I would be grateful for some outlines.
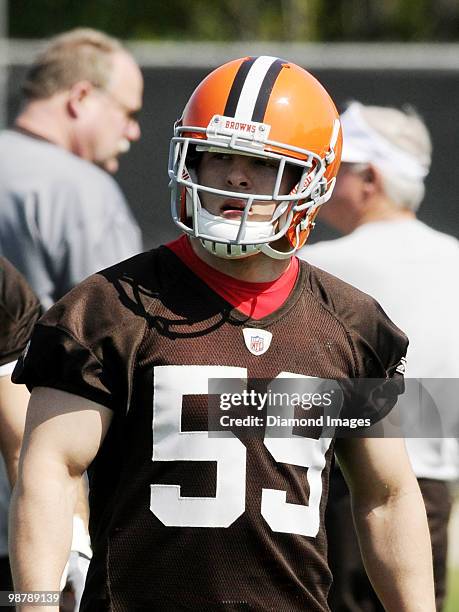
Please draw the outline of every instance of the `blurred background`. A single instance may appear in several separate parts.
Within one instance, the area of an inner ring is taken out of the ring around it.
[[[145,78],[145,100],[141,118],[142,138],[122,161],[117,177],[143,230],[146,248],[152,247],[177,235],[169,215],[167,157],[173,122],[179,117],[186,101],[201,78],[219,63],[241,56],[262,54],[275,55],[291,60],[310,70],[326,86],[339,107],[352,98],[368,103],[400,106],[408,102],[424,117],[432,132],[434,149],[432,170],[427,183],[427,195],[419,216],[436,228],[459,236],[458,196],[459,192],[459,154],[455,151],[459,136],[459,124],[456,119],[459,92],[459,1],[454,0],[154,0],[147,2],[140,0],[0,0],[0,119],[4,125],[11,122],[19,107],[19,92],[24,69],[46,37],[77,26],[90,26],[101,29],[126,41],[141,64]],[[334,235],[319,223],[311,238],[315,241]]]
[[[295,62],[312,72],[327,88],[339,107],[353,99],[369,104],[402,106],[408,102],[423,116],[432,133],[434,151],[432,169],[427,182],[427,195],[418,217],[436,228],[459,237],[459,153],[456,149],[459,136],[457,113],[459,95],[459,0],[149,0],[0,0],[0,125],[10,124],[18,110],[20,87],[25,68],[47,37],[78,26],[91,26],[123,39],[141,64],[145,79],[144,108],[140,118],[142,138],[122,161],[117,177],[143,230],[145,246],[152,247],[178,235],[170,219],[167,168],[168,147],[173,123],[180,115],[186,101],[201,78],[221,62],[246,55],[276,55]],[[449,612],[459,611],[459,519],[456,511],[452,522]],[[319,222],[311,242],[335,236]]]

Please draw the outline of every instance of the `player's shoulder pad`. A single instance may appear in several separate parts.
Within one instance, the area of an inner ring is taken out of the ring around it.
[[[399,364],[400,360],[405,356],[408,344],[408,338],[391,320],[380,305],[374,298],[342,280],[308,263],[310,267],[309,282],[309,289],[314,295],[344,326],[357,351],[357,360],[359,364],[359,375],[373,376],[377,377],[384,376]]]
[[[78,285],[57,302],[39,321],[43,325],[63,327],[79,339],[85,337],[89,342],[93,334],[99,336],[111,333],[113,329],[126,329],[126,333],[131,335],[144,326],[148,315],[173,283],[180,281],[168,270],[169,260],[167,249],[159,248],[136,255],[90,276]]]

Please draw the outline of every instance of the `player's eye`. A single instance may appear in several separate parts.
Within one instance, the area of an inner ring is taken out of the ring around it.
[[[222,152],[212,153],[212,159],[219,160],[226,160],[230,159],[231,156],[227,153]]]
[[[276,160],[270,159],[256,158],[255,160],[255,164],[262,167],[267,168],[277,169],[280,163]]]

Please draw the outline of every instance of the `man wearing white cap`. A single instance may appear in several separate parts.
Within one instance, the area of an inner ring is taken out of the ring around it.
[[[427,127],[414,111],[363,105],[354,101],[341,116],[344,141],[342,163],[333,196],[321,212],[321,218],[346,236],[306,247],[299,256],[341,278],[376,298],[394,322],[406,332],[410,340],[407,358],[406,376],[419,379],[457,379],[459,375],[459,331],[455,322],[459,305],[459,285],[456,280],[459,263],[459,242],[454,238],[433,230],[416,218],[416,212],[425,194],[424,180],[429,171],[431,159],[431,142]],[[447,482],[458,478],[457,440],[450,438],[412,438],[408,430],[406,442],[412,464],[423,494],[429,521],[433,551],[437,610],[441,610],[445,592],[447,526],[451,504]],[[337,469],[335,487],[331,487],[329,522],[330,562],[334,567],[335,587],[331,597],[331,607],[340,611],[383,610],[364,572],[349,513],[349,529],[345,529],[350,497]]]

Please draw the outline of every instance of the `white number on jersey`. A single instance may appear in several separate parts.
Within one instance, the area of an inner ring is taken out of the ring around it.
[[[217,463],[216,497],[182,497],[179,485],[151,484],[150,509],[166,526],[217,527],[229,527],[245,510],[246,468],[246,447],[230,431],[218,438],[210,438],[207,431],[181,432],[182,399],[185,394],[208,394],[208,379],[230,378],[247,379],[247,372],[245,368],[225,366],[157,366],[154,371],[153,436],[153,461],[213,461]],[[306,467],[309,487],[309,505],[290,504],[286,502],[286,492],[273,489],[262,489],[261,514],[273,531],[298,534],[313,537],[317,535],[320,523],[320,504],[322,493],[321,473],[325,465],[325,455],[332,438],[311,439],[302,437],[280,438],[269,437],[269,426],[263,443],[276,461]],[[300,375],[283,372],[278,377],[307,378]]]

